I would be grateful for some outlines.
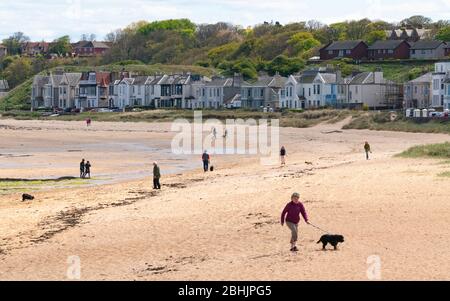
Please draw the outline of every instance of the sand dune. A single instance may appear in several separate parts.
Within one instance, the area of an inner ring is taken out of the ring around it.
[[[287,147],[287,167],[262,166],[257,158],[227,157],[214,158],[218,169],[211,174],[196,170],[162,177],[162,191],[153,192],[150,177],[91,187],[37,191],[33,202],[21,203],[19,194],[0,195],[0,280],[62,280],[67,279],[68,257],[75,255],[81,259],[81,280],[367,280],[368,256],[377,255],[381,260],[381,276],[383,280],[450,280],[449,222],[450,216],[449,178],[437,177],[438,173],[449,170],[450,166],[435,160],[417,160],[393,158],[395,154],[413,145],[449,141],[449,135],[343,130],[339,126],[326,124],[307,129],[282,128],[281,143]],[[152,143],[164,148],[173,136],[167,124],[130,123],[130,130],[124,134],[113,129],[123,128],[124,124],[97,123],[98,129],[87,132],[82,123],[2,120],[0,131],[1,144],[0,153],[18,154],[22,143],[26,152],[43,161],[48,160],[59,162],[66,158],[67,148],[74,149],[74,139],[85,136],[89,142],[134,144],[143,139],[153,139]],[[279,224],[281,211],[294,190],[300,193],[311,222],[330,232],[343,234],[346,240],[337,251],[323,251],[316,242],[322,233],[317,229],[302,223],[300,227],[300,251],[296,254],[289,251],[289,230]],[[120,156],[120,149],[104,149],[98,155],[93,147],[89,152],[106,175],[122,164],[124,168],[142,169],[142,165],[131,165],[146,160],[151,164],[152,154],[145,149],[137,151],[135,157]],[[0,177],[30,177],[45,174],[65,174],[72,172],[69,163],[67,167],[47,168],[40,171],[22,169],[12,176],[15,167],[0,171]],[[372,144],[373,157],[369,162],[365,160],[361,145],[367,140]],[[0,157],[0,164],[12,164],[21,158]],[[51,150],[41,151],[44,144],[50,146]]]

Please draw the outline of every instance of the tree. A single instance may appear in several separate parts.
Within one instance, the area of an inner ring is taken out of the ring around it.
[[[8,66],[3,73],[10,86],[14,87],[18,85],[27,79],[32,75],[32,65],[30,59],[26,58],[18,58],[8,65]]]
[[[269,74],[273,75],[277,72],[284,76],[288,76],[289,75],[297,72],[302,69],[305,65],[304,61],[302,59],[298,58],[289,58],[283,55],[280,55],[275,58],[269,63],[268,63],[266,68],[269,73]]]
[[[384,30],[376,30],[370,32],[366,35],[365,39],[369,45],[371,45],[375,42],[379,40],[385,40],[386,38],[386,34]]]
[[[324,25],[324,24],[319,21],[315,20],[308,20],[306,24],[307,29],[312,32],[318,30],[326,25]]]
[[[363,39],[365,35],[369,32],[369,28],[368,27],[371,22],[369,19],[362,19],[358,21],[352,21],[348,22],[347,26],[346,35],[349,40],[356,40]]]
[[[49,50],[50,53],[54,53],[57,54],[62,55],[73,52],[72,51],[72,47],[70,41],[70,37],[66,35],[66,36],[61,37],[53,41],[53,43]]]
[[[445,41],[450,41],[450,26],[446,26],[446,27],[441,28],[438,32],[436,36],[437,41],[438,40]]]
[[[10,55],[14,55],[21,54],[21,44],[30,41],[30,37],[23,35],[25,34],[21,32],[17,32],[8,38],[3,40],[3,44],[7,49],[7,50]]]
[[[303,52],[320,45],[321,43],[317,40],[314,37],[311,33],[307,32],[300,32],[290,36],[292,37],[288,40],[288,44],[294,49],[294,54],[297,55]]]
[[[407,25],[411,26],[415,28],[420,28],[425,27],[431,23],[433,21],[429,18],[421,15],[415,15],[401,21],[400,23],[405,26]]]

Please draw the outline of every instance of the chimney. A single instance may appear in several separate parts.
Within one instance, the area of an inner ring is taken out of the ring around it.
[[[373,73],[374,77],[374,82],[377,83],[382,83],[383,79],[383,72],[379,70]]]

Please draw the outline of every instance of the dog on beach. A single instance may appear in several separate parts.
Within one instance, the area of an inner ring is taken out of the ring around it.
[[[29,194],[23,194],[22,197],[22,201],[29,200],[33,200],[34,198],[35,197]]]
[[[325,248],[328,243],[332,245],[336,251],[338,243],[340,243],[344,242],[344,236],[340,235],[336,235],[326,234],[327,235],[323,235],[317,242],[318,243],[322,242],[323,246],[323,250],[325,250]]]

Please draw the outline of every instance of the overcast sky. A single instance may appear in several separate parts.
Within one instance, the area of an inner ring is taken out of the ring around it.
[[[399,21],[409,16],[419,14],[427,16],[435,20],[450,20],[450,0],[344,0],[340,1],[316,0],[200,0],[69,0],[42,0],[38,1],[30,0],[0,0],[0,40],[9,36],[14,32],[22,31],[33,40],[45,40],[49,41],[66,34],[70,35],[73,41],[78,40],[83,33],[94,33],[99,41],[109,32],[140,20],[153,21],[174,18],[188,18],[196,23],[213,23],[221,21],[229,22],[246,27],[268,21],[278,21],[284,24],[291,22],[315,19],[327,24],[339,21],[364,18],[381,19],[388,21]]]

